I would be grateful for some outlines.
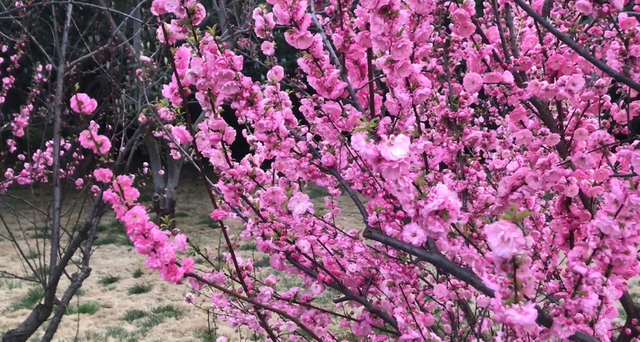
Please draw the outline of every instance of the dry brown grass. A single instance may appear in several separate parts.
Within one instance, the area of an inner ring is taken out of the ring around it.
[[[164,282],[157,273],[147,270],[144,265],[144,257],[136,253],[113,215],[109,214],[104,217],[101,224],[95,252],[91,260],[92,274],[84,283],[79,295],[71,301],[74,314],[65,316],[54,341],[215,341],[215,336],[226,336],[232,341],[257,340],[246,332],[240,333],[225,324],[215,324],[215,332],[209,332],[214,322],[208,322],[206,312],[184,303],[184,299],[189,290],[189,285],[175,285]],[[220,242],[220,230],[212,227],[210,218],[211,206],[201,185],[194,182],[182,181],[178,206],[177,227],[201,247],[208,246],[215,250]],[[37,285],[26,281],[0,278],[0,334],[18,324],[29,314],[30,308],[39,301]],[[0,237],[0,270],[28,276],[32,273],[25,270],[10,242]],[[17,232],[25,231],[28,238],[22,245],[31,244],[32,249],[36,242],[43,243],[42,234],[23,224],[19,227],[16,221],[11,223]],[[360,216],[354,208],[346,205],[341,216],[341,225],[357,228]],[[243,244],[238,252],[244,257],[252,257],[256,260],[266,262],[263,256],[252,250],[252,244],[238,241]],[[314,190],[310,195],[316,203],[316,210],[323,206],[320,191]],[[232,234],[240,233],[242,227],[238,222],[229,222]],[[32,340],[36,342],[45,330],[41,330]],[[59,288],[63,291],[68,283],[66,279]],[[198,267],[207,269],[200,258]],[[75,266],[69,266],[69,273],[75,272]],[[345,197],[344,204],[350,201]]]

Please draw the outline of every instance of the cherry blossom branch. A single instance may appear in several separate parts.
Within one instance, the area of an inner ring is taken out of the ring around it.
[[[187,97],[179,75],[174,56],[171,53],[169,60],[179,88],[179,93],[183,100],[183,109],[187,118],[188,129],[194,137],[193,124],[191,121],[191,117],[187,103]],[[221,221],[222,233],[229,250],[230,254],[241,285],[246,293],[250,293],[248,287],[241,275],[242,275],[237,258],[227,231]],[[279,340],[269,325],[265,317],[260,312],[256,312],[261,325],[265,330],[269,336],[274,342]],[[194,149],[197,155],[201,157],[195,160],[200,168],[202,177],[205,178],[204,170],[200,161],[202,156],[196,144],[194,144]],[[207,182],[205,180],[205,185],[210,198],[210,200],[215,209],[217,209],[217,205],[212,190]],[[170,51],[170,46],[166,37],[170,37],[164,24],[162,24],[161,27],[165,38],[164,41],[165,47]],[[196,39],[196,44],[198,44],[197,37]]]
[[[588,61],[615,80],[628,86],[636,91],[640,92],[640,84],[625,76],[617,72],[605,63],[596,58],[590,53],[586,51],[570,38],[563,34],[550,23],[536,12],[532,7],[522,0],[513,0],[518,6],[522,8],[525,12],[562,42]]]
[[[187,273],[184,277],[190,277],[195,279],[202,283],[206,284],[228,295],[266,310],[273,312],[286,318],[293,322],[313,338],[317,341],[323,341],[313,331],[308,328],[301,322],[296,318],[288,314],[284,311],[274,308],[256,301],[248,297],[243,296],[234,291],[229,290],[210,281],[196,274],[192,273]]]
[[[339,69],[342,80],[347,84],[347,89],[353,102],[356,109],[363,113],[364,113],[364,109],[360,103],[356,93],[355,92],[353,86],[346,73],[344,67],[341,63],[336,53],[321,24],[317,18],[317,14],[315,11],[315,4],[314,0],[309,0],[309,6],[312,16],[312,20],[317,29],[318,29],[323,41],[323,44],[330,54],[331,60],[335,67]],[[375,113],[371,112],[371,116]]]
[[[356,295],[341,284],[339,283],[330,283],[325,285],[344,294],[347,300],[352,300],[364,306],[366,310],[380,318],[396,330],[397,331],[393,333],[398,335],[398,326],[396,320],[394,319],[385,312],[377,308],[364,297]],[[317,280],[318,273],[308,268],[287,255],[286,258],[290,263],[310,277]]]

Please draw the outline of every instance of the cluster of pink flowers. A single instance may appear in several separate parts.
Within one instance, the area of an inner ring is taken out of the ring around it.
[[[105,155],[111,151],[112,144],[109,138],[105,135],[97,134],[100,127],[96,122],[92,120],[89,125],[89,128],[82,131],[78,138],[80,143],[83,148],[92,150],[95,153],[99,155]]]
[[[163,230],[150,220],[145,207],[136,203],[140,195],[139,191],[134,186],[135,177],[123,175],[115,177],[109,169],[98,169],[93,172],[96,181],[109,184],[110,188],[103,193],[104,201],[112,206],[118,219],[124,223],[126,230],[138,253],[147,256],[146,266],[151,269],[157,270],[166,281],[179,284],[183,280],[185,273],[191,273],[194,269],[194,262],[192,258],[183,258],[178,265],[176,254],[187,250],[187,239],[184,234]]]
[[[4,193],[12,184],[16,184],[22,186],[38,183],[49,183],[51,174],[51,167],[53,164],[53,141],[50,140],[45,143],[45,150],[37,149],[31,156],[30,160],[23,154],[18,154],[17,157],[22,164],[21,169],[17,170],[13,168],[7,168],[4,172],[4,179],[0,179],[0,193]],[[75,164],[72,163],[65,166],[60,172],[60,177],[66,177],[72,174],[75,169]],[[64,139],[61,143],[61,154],[66,153],[72,149],[72,144]],[[78,155],[77,153],[73,153],[73,157],[78,161],[82,160],[82,156]]]
[[[20,109],[18,113],[13,114],[13,119],[11,123],[12,132],[13,136],[20,138],[25,136],[25,129],[28,125],[34,110],[34,103],[36,96],[40,94],[40,87],[47,82],[47,72],[51,71],[52,66],[48,64],[44,66],[40,65],[36,66],[33,78],[34,84],[26,102]],[[0,108],[5,101],[8,91],[14,87],[15,79],[12,73],[20,70],[20,59],[24,53],[20,48],[16,53],[9,58],[10,65],[6,69],[8,76],[1,78],[0,97]],[[8,47],[1,44],[0,49],[3,53],[7,51]],[[0,58],[0,67],[3,63],[3,58]],[[11,154],[16,150],[10,150]],[[8,145],[14,145],[8,142]]]

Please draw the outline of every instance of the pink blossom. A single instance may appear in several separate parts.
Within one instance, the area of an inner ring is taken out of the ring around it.
[[[406,39],[399,39],[394,45],[392,49],[392,55],[391,53],[392,58],[396,60],[396,61],[400,61],[408,59],[411,55],[413,51],[413,44],[410,40]]]
[[[300,31],[297,29],[292,29],[284,33],[285,41],[286,39],[287,43],[296,48],[300,50],[305,50],[309,48],[313,42],[313,37],[310,32],[306,31]]]
[[[77,93],[71,97],[70,101],[71,103],[71,107],[76,113],[90,115],[97,107],[97,101],[91,98],[85,93]]]
[[[522,230],[517,226],[510,222],[501,220],[494,223],[489,224],[484,227],[483,231],[487,238],[487,243],[495,256],[504,259],[511,259],[515,254],[524,252],[525,240]]]
[[[510,307],[504,313],[507,323],[515,327],[522,327],[525,331],[532,332],[537,326],[536,320],[538,315],[537,309],[536,311],[534,304],[529,304],[525,306]]]
[[[288,203],[287,208],[291,211],[294,216],[299,216],[304,214],[308,212],[313,212],[313,204],[309,200],[309,196],[301,192],[296,192],[291,198]]]
[[[277,65],[267,72],[267,77],[268,79],[273,81],[274,82],[280,82],[284,77],[284,70],[281,66]]]
[[[94,170],[93,174],[94,174],[95,179],[100,182],[107,183],[111,182],[112,178],[113,178],[113,174],[111,170],[104,168],[100,168],[95,170]]]
[[[585,85],[585,81],[584,76],[583,76],[579,74],[573,74],[569,79],[567,83],[567,88],[573,92],[576,93],[580,92],[584,87]]]
[[[591,14],[593,9],[592,8],[591,2],[587,0],[578,0],[575,4],[576,9],[581,13],[584,15],[589,15]]]
[[[194,13],[192,17],[192,24],[195,26],[199,26],[206,17],[206,10],[202,4],[201,3],[197,3],[194,8]]]
[[[390,161],[397,161],[406,157],[409,155],[409,148],[411,143],[410,138],[403,134],[399,134],[387,145],[381,148],[380,152],[383,158]]]
[[[415,246],[421,246],[427,241],[427,236],[424,230],[415,223],[411,223],[403,227],[402,234],[402,240],[411,244]]]
[[[633,17],[629,17],[626,13],[621,13],[618,17],[618,22],[621,29],[626,31],[636,27],[638,24],[638,22],[636,18],[632,16]]]
[[[213,212],[210,216],[213,220],[217,221],[226,219],[228,215],[227,212],[224,211],[219,209],[217,209],[213,211]]]
[[[273,43],[268,41],[264,41],[261,45],[261,50],[265,56],[273,56],[275,53],[275,47]]]
[[[184,126],[174,126],[171,130],[172,135],[177,142],[182,145],[187,145],[194,139]]]
[[[466,91],[472,94],[474,94],[478,93],[483,86],[483,83],[482,76],[476,73],[468,73],[464,76],[463,81],[463,85]]]

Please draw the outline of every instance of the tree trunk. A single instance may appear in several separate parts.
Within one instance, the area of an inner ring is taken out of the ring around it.
[[[171,229],[175,228],[175,211],[177,200],[176,192],[169,189],[156,189],[155,191],[158,196],[154,201],[154,211],[156,215],[156,222],[160,227],[163,223],[167,224],[167,228]]]
[[[3,337],[2,342],[26,342],[50,316],[53,310],[53,306],[51,305],[38,304],[32,311],[26,320],[21,323],[18,327],[7,332]]]

